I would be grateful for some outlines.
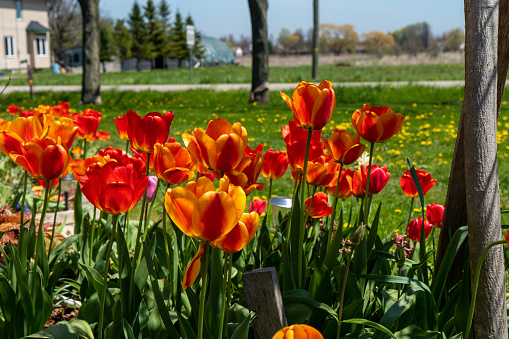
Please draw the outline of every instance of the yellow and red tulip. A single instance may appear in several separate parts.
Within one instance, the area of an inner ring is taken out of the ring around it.
[[[317,86],[311,83],[301,82],[295,89],[291,98],[284,93],[280,92],[281,97],[283,98],[293,113],[294,120],[297,126],[306,130],[320,130],[326,125],[335,109],[336,99],[332,84],[328,81],[324,80]]]
[[[191,180],[194,176],[195,162],[188,151],[177,142],[163,144],[156,143],[154,147],[153,164],[151,164],[158,178],[165,181],[170,184],[179,184]]]
[[[336,128],[331,134],[330,139],[330,143],[326,138],[322,137],[322,140],[329,154],[333,157],[335,161],[344,165],[348,165],[356,162],[358,158],[362,155],[365,149],[365,145],[359,142],[360,136],[358,133],[352,137],[348,131],[344,130],[340,130]]]
[[[357,133],[365,140],[372,143],[380,143],[386,141],[400,131],[404,123],[404,117],[399,113],[395,114],[390,107],[380,106],[371,107],[370,104],[364,104],[362,109],[354,111],[351,120],[352,124]]]

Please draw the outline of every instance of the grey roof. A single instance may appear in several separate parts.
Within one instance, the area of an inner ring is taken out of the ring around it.
[[[51,30],[50,29],[45,27],[37,21],[31,21],[28,26],[27,25],[26,31],[31,32],[51,32]]]

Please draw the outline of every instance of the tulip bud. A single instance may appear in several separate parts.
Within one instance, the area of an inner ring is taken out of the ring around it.
[[[405,252],[401,244],[400,244],[396,247],[396,251],[394,253],[394,257],[397,264],[399,268],[402,268],[404,265],[406,259]]]
[[[359,245],[363,239],[364,238],[365,230],[365,224],[361,224],[353,231],[350,237],[350,242],[351,240],[352,245]]]

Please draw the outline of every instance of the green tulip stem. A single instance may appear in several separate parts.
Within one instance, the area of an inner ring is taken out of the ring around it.
[[[340,339],[341,325],[342,319],[342,315],[344,303],[344,297],[345,293],[346,285],[349,269],[349,268],[353,254],[355,250],[355,246],[354,246],[349,256],[342,284],[341,294],[340,301],[340,306],[338,312],[338,322],[337,339]]]
[[[51,253],[54,237],[55,229],[57,214],[59,207],[61,191],[61,180],[59,180],[58,189],[58,197],[56,206],[54,214],[53,222],[52,231],[48,252],[48,259]]]
[[[50,193],[51,185],[51,180],[46,180],[46,187],[44,191],[44,201],[40,219],[38,235],[37,236],[39,245],[38,248],[39,251],[43,249],[44,241],[45,241],[44,236],[43,224],[44,224],[46,213],[47,212]],[[46,255],[46,253],[38,253],[38,257],[40,255]]]
[[[92,265],[93,255],[94,236],[95,224],[97,208],[94,205],[92,224],[91,222],[89,237],[89,247],[90,245],[89,252],[89,264]]]
[[[228,281],[228,265],[230,254],[225,252],[223,270],[223,280],[222,293],[221,312],[219,328],[218,333],[218,339],[223,338],[223,329],[225,317],[225,312],[227,313],[226,309],[227,302],[226,297]]]
[[[88,144],[86,139],[83,139],[83,159],[86,159],[87,157],[87,149]]]
[[[411,218],[413,207],[414,199],[412,196],[410,207],[409,213],[407,221],[407,225],[411,222]]]
[[[225,320],[227,325],[228,323],[228,312],[230,304],[230,300],[232,293],[232,279],[231,279],[233,260],[233,254],[231,253],[229,254],[228,269],[228,281],[227,292],[226,297],[227,295],[227,299],[226,306],[227,304],[226,314],[226,318]]]
[[[307,171],[309,154],[310,146],[312,135],[312,129],[309,129],[307,138],[303,171],[301,183],[300,201],[301,209],[300,221],[301,223],[299,231],[298,253],[297,282],[297,288],[302,288],[304,283],[302,275],[303,275],[302,269],[303,257],[304,236],[305,230],[306,221],[305,216],[305,197],[304,193],[306,182]]]
[[[474,282],[472,288],[472,299],[470,303],[470,307],[468,316],[467,325],[464,338],[468,339],[469,337],[471,327],[473,318],[476,300],[479,280],[482,266],[484,259],[490,249],[495,246],[500,244],[504,244],[507,242],[504,240],[500,240],[493,242],[486,247],[482,253],[478,261],[474,278]]]
[[[100,303],[100,307],[99,322],[98,327],[99,339],[103,338],[104,309],[105,305],[106,293],[108,278],[108,274],[110,263],[110,257],[113,243],[115,236],[115,232],[118,216],[119,215],[112,215],[112,228],[110,238],[108,242],[106,255],[105,260],[105,264],[103,276],[103,283]]]
[[[144,237],[143,241],[146,241],[146,239],[148,231],[148,224],[150,219],[151,221],[151,214],[153,206],[157,196],[159,184],[159,181],[157,181],[156,186],[156,188],[148,209],[148,214],[146,208],[145,215],[146,219],[145,222],[145,226]]]
[[[312,192],[313,193],[309,196],[311,197],[309,207],[305,212],[304,218],[307,222],[307,220],[309,216],[312,205],[317,188],[317,186],[313,185]]]
[[[268,217],[270,210],[271,203],[272,187],[272,180],[274,179],[269,179],[269,189],[268,200],[267,204],[266,213],[267,217]]]
[[[130,147],[129,148],[130,144],[130,142],[131,141],[127,140],[126,141],[125,153],[128,154],[129,149]]]
[[[167,230],[166,223],[166,217],[167,213],[163,202],[163,214],[162,218],[163,230],[163,239],[164,243],[166,260],[167,264],[168,272],[168,280],[172,285],[175,284],[175,283],[172,276],[172,267],[170,259],[168,240]],[[166,187],[168,191],[171,185],[168,183]],[[175,251],[178,250],[176,245],[173,250]],[[172,290],[173,292],[173,288],[172,286]]]
[[[338,180],[337,178],[336,188],[332,205],[332,212],[331,216],[329,229],[328,234],[327,247],[328,249],[330,245],[332,240],[332,235],[334,228],[335,219],[337,207],[337,203],[338,197],[337,198],[338,193],[341,176],[342,171],[343,167],[343,163],[341,163],[339,171]],[[338,227],[338,229],[342,229],[340,228]]]
[[[370,144],[370,149],[369,162],[367,170],[367,177],[366,190],[364,202],[364,222],[367,226],[368,222],[369,212],[368,210],[369,206],[369,201],[370,183],[371,171],[372,163],[374,148],[374,144],[372,141]]]
[[[138,224],[138,228],[132,265],[130,281],[129,290],[129,307],[134,307],[134,273],[136,269],[138,264],[138,260],[141,259],[141,253],[140,248],[142,243],[140,242],[143,224],[143,218],[146,205],[147,190],[146,188],[144,193],[141,207],[139,223]],[[150,155],[151,154],[147,153],[146,168],[146,174],[149,175],[149,165]]]
[[[27,172],[25,169],[23,176],[23,190],[20,208],[20,229],[19,244],[18,248],[20,249],[20,255],[21,263],[25,266],[27,249],[25,245],[25,239],[26,231],[24,227],[24,216],[25,202],[27,186]]]
[[[204,317],[205,299],[206,293],[205,293],[207,286],[207,278],[208,264],[209,250],[210,246],[208,242],[206,242],[204,252],[204,256],[202,268],[201,272],[202,276],[202,281],[200,295],[199,315],[198,322],[198,332],[197,339],[203,339],[203,321]]]

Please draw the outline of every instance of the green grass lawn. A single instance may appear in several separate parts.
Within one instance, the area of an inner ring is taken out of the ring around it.
[[[464,80],[464,65],[438,65],[398,66],[362,66],[340,67],[333,65],[320,66],[320,74],[332,82],[391,81],[445,80]],[[189,84],[189,70],[185,68],[179,69],[159,70],[139,72],[105,73],[101,74],[101,85],[150,84]],[[200,68],[193,71],[193,79],[195,84],[243,83],[251,83],[251,67],[231,66],[225,66]],[[279,83],[309,81],[313,80],[318,81],[322,79],[311,79],[311,66],[299,66],[297,67],[271,67],[269,77],[270,83]],[[36,85],[81,85],[82,74],[52,74],[48,69],[34,74],[34,81]],[[27,85],[25,73],[13,76],[11,85]]]
[[[353,111],[366,103],[389,106],[396,112],[402,113],[406,118],[404,129],[390,140],[375,147],[375,164],[387,166],[392,178],[382,192],[373,198],[374,205],[382,202],[381,228],[385,233],[397,226],[408,214],[410,199],[404,196],[399,185],[400,176],[407,170],[406,157],[410,158],[416,167],[428,171],[438,183],[425,197],[425,204],[435,203],[444,204],[448,183],[463,95],[463,87],[441,89],[415,86],[397,88],[381,87],[336,88],[337,106],[330,122],[324,129],[322,135],[328,137],[335,127],[348,129],[353,132],[350,121]],[[113,117],[124,114],[129,108],[141,114],[153,111],[174,110],[175,116],[170,132],[180,143],[182,133],[190,131],[196,126],[205,128],[210,119],[221,116],[232,122],[241,122],[248,132],[250,147],[254,148],[259,143],[264,144],[264,150],[271,148],[282,151],[285,146],[281,136],[281,129],[293,116],[277,92],[271,93],[270,105],[253,105],[248,103],[249,93],[245,91],[224,92],[205,90],[163,93],[155,92],[144,92],[136,93],[111,91],[102,93],[103,105],[94,108],[104,112],[100,128],[111,133],[111,139],[106,142],[95,141],[92,147],[101,148],[108,146],[124,148],[126,143],[117,137]],[[83,110],[85,106],[78,106],[79,93],[37,93],[36,101],[30,102],[26,93],[16,93],[0,96],[0,117],[9,119],[6,109],[10,103],[28,108],[37,104],[56,104],[60,101],[69,101],[72,108]],[[509,208],[509,145],[507,141],[509,126],[509,108],[504,101],[499,124],[499,168],[501,202],[504,209]],[[273,195],[290,196],[294,184],[289,171],[282,179],[275,182]],[[256,196],[265,197],[268,191],[260,193],[254,191],[249,198]],[[155,207],[153,212],[160,216],[159,208]],[[509,223],[505,214],[503,223]],[[264,178],[260,176],[259,181],[264,182]]]

